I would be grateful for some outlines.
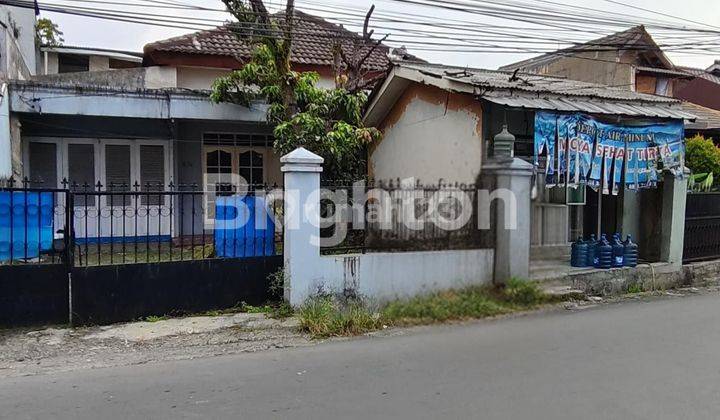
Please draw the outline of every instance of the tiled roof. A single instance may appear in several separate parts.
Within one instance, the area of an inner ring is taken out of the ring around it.
[[[292,62],[299,64],[333,66],[333,46],[336,39],[341,38],[343,49],[349,54],[352,50],[354,40],[360,40],[361,36],[323,19],[296,10],[296,17],[291,57]],[[249,40],[242,40],[232,33],[228,24],[214,29],[201,31],[152,43],[145,46],[144,50],[146,54],[156,51],[165,52],[174,52],[184,54],[195,54],[229,56],[242,61],[250,58],[254,49]],[[384,70],[388,68],[389,62],[387,55],[389,48],[383,45],[375,50],[365,63],[368,69],[375,70]]]

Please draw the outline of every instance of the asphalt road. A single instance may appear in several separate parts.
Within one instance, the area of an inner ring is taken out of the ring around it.
[[[366,338],[323,344],[313,347],[185,361],[93,370],[81,370],[63,374],[18,378],[0,378],[0,417],[9,419],[40,418],[99,419],[132,418],[174,419],[187,418],[263,419],[267,418],[316,419],[437,419],[442,418],[527,419],[720,419],[720,296],[716,294],[612,305],[576,312],[560,312],[464,325],[423,328],[392,337]]]

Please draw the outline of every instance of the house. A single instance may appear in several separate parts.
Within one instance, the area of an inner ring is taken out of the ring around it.
[[[209,91],[215,79],[243,66],[254,49],[249,41],[240,41],[226,26],[148,44],[144,50],[143,67],[133,67],[136,63],[134,54],[64,47],[44,48],[40,68],[46,71],[30,80],[9,80],[9,93],[5,101],[10,142],[4,146],[8,156],[13,156],[12,165],[6,161],[2,174],[27,177],[34,187],[58,188],[65,185],[114,187],[128,189],[136,183],[145,191],[148,185],[194,185],[203,190],[212,191],[231,180],[230,175],[241,176],[240,184],[283,184],[279,158],[273,151],[272,127],[266,123],[266,104],[259,102],[246,107],[232,104],[212,104],[209,99]],[[346,49],[362,37],[327,21],[298,11],[295,40],[291,57],[293,68],[302,71],[316,71],[322,76],[321,84],[333,86],[333,46],[338,38]],[[372,69],[382,73],[388,65],[387,48],[383,46],[373,51],[367,63]],[[75,72],[63,72],[73,68],[60,65],[65,56],[73,56],[78,65]],[[78,235],[102,235],[102,230],[91,227],[78,229]],[[205,202],[205,208],[212,208],[212,202]],[[101,70],[107,64],[110,70]]]
[[[706,69],[702,69],[690,67],[680,67],[681,70],[695,76],[693,79],[684,81],[678,88],[675,96],[681,99],[709,108],[716,110],[720,110],[720,60],[715,60],[714,64]]]
[[[570,113],[583,113],[608,123],[643,124],[670,121],[693,120],[695,116],[685,111],[680,101],[671,97],[652,95],[557,77],[515,72],[462,68],[441,65],[397,62],[382,85],[374,92],[365,116],[366,124],[378,127],[384,134],[383,140],[372,148],[369,158],[369,172],[377,179],[419,179],[426,183],[481,183],[484,165],[492,155],[493,143],[489,140],[502,131],[504,124],[515,137],[514,156],[533,160],[536,112],[541,110]],[[670,244],[654,240],[662,229],[660,220],[675,220],[684,210],[684,201],[676,200],[672,191],[645,190],[638,192],[622,192],[618,195],[601,195],[582,185],[578,188],[545,188],[543,177],[536,177],[537,196],[533,203],[530,242],[537,253],[550,252],[555,244],[561,252],[570,240],[599,231],[631,233],[640,240],[648,259],[679,261],[681,257],[669,254]],[[663,206],[664,214],[651,213],[648,209],[658,209],[659,203]],[[676,237],[671,247],[678,247]],[[548,164],[540,162],[540,170]],[[669,186],[680,180],[664,183]]]
[[[674,97],[686,101],[683,105],[688,112],[697,116],[697,120],[688,124],[686,128],[690,134],[699,133],[709,137],[720,135],[720,64],[717,63],[705,70],[674,65],[643,26],[641,25],[594,40],[500,67],[500,71],[517,71],[556,76],[644,93]]]
[[[558,76],[574,80],[600,84],[640,92],[668,96],[672,96],[679,81],[694,77],[675,67],[644,27],[641,25],[594,40],[500,67],[499,70],[508,71],[520,70],[524,72]]]
[[[106,49],[71,46],[49,46],[45,45],[40,47],[36,75],[47,75],[63,73],[70,73],[141,67],[143,59],[142,53]]]

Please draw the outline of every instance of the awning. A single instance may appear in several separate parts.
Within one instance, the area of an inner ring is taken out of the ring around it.
[[[549,97],[537,97],[497,95],[490,92],[480,97],[490,102],[510,107],[540,110],[572,112],[580,112],[596,114],[623,115],[637,117],[663,118],[680,119],[692,121],[696,120],[697,116],[683,110],[681,106],[677,106],[635,102],[631,103],[613,102],[575,98]]]

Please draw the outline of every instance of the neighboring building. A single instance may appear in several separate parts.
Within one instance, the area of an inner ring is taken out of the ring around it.
[[[515,137],[515,156],[532,160],[535,110],[544,110],[585,113],[614,122],[622,120],[634,123],[645,123],[671,119],[694,119],[694,115],[687,113],[677,99],[548,76],[425,64],[397,63],[382,86],[374,93],[365,116],[366,123],[382,130],[384,136],[381,142],[372,148],[369,158],[369,172],[377,180],[415,178],[426,184],[477,183],[492,148],[490,139],[501,130],[504,122]],[[619,196],[603,196],[599,214],[597,193],[586,193],[584,187],[572,201],[564,188],[545,189],[541,177],[537,177],[538,197],[533,204],[531,244],[537,247],[559,245],[562,250],[571,238],[595,232],[599,215],[602,219],[603,231],[630,233],[646,247],[648,259],[660,244],[652,239],[657,235],[659,215],[654,221],[649,212],[640,214],[643,208],[657,208],[657,200],[669,200],[669,209],[676,205],[669,194],[662,199],[650,192],[624,193]]]
[[[11,141],[18,155],[12,166],[15,175],[29,178],[34,187],[63,187],[63,180],[79,185],[101,183],[105,188],[150,183],[195,185],[208,191],[221,187],[203,174],[218,175],[221,181],[229,181],[228,174],[240,175],[248,184],[283,184],[279,158],[273,148],[272,127],[266,123],[266,103],[255,103],[248,107],[230,104],[211,104],[208,90],[216,78],[243,66],[253,48],[248,42],[241,42],[225,27],[149,44],[145,49],[144,67],[100,70],[91,63],[118,67],[116,59],[136,65],[133,54],[65,47],[44,50],[48,73],[56,72],[52,56],[57,55],[59,61],[66,54],[82,59],[83,64],[74,69],[84,70],[86,62],[90,71],[64,72],[58,62],[57,74],[40,75],[29,81],[11,81],[8,115],[19,123]],[[339,27],[320,19],[297,11],[299,18],[292,56],[293,69],[319,72],[326,86],[332,85],[333,47]],[[383,46],[374,51],[368,62],[373,70],[384,71],[388,64],[387,49]],[[96,229],[77,226],[78,237],[102,234],[104,228]],[[341,37],[346,48],[359,35],[347,31]],[[213,203],[196,203],[210,210]]]
[[[674,97],[686,101],[683,105],[688,113],[697,115],[697,121],[686,124],[686,128],[690,134],[701,134],[707,137],[717,137],[720,132],[720,63],[717,62],[706,70],[675,66],[663,52],[643,26],[637,26],[627,30],[571,47],[500,67],[500,70],[525,72],[563,77],[568,79],[600,84],[643,93]]]
[[[35,31],[35,14],[34,9],[14,6],[0,5],[0,80],[26,79],[35,74],[36,62]]]
[[[8,91],[8,80],[27,80],[34,74],[36,65],[35,34],[35,13],[33,9],[13,6],[0,5],[0,179],[21,174],[22,161],[21,156],[21,144],[19,140],[20,125],[17,117],[11,116]]]
[[[41,46],[39,52],[37,75],[47,75],[80,72],[89,72],[128,68],[141,67],[143,59],[142,53],[83,47],[63,46]]]
[[[215,28],[156,42],[146,45],[144,49],[146,66],[168,66],[176,69],[176,87],[192,89],[209,89],[216,78],[242,67],[244,63],[251,59],[254,47],[249,40],[240,40],[227,26]],[[333,50],[336,40],[341,39],[343,46],[348,52],[354,41],[360,41],[359,35],[318,17],[296,11],[297,20],[295,27],[297,34],[293,40],[291,59],[294,71],[316,71],[321,77],[319,85],[325,87],[334,87],[333,69],[334,59]],[[389,63],[387,56],[389,49],[381,45],[371,55],[366,62],[366,69],[381,72],[387,71]]]
[[[689,67],[679,67],[683,71],[692,74],[695,78],[682,82],[675,93],[676,97],[705,107],[720,111],[720,60],[716,60],[713,65],[705,69],[701,69]]]
[[[540,56],[502,66],[499,70],[512,71],[517,70],[525,72],[564,77],[570,79],[647,93],[672,97],[679,81],[692,78],[693,76],[675,67],[643,26],[637,26],[627,30],[568,48],[544,54]]]

